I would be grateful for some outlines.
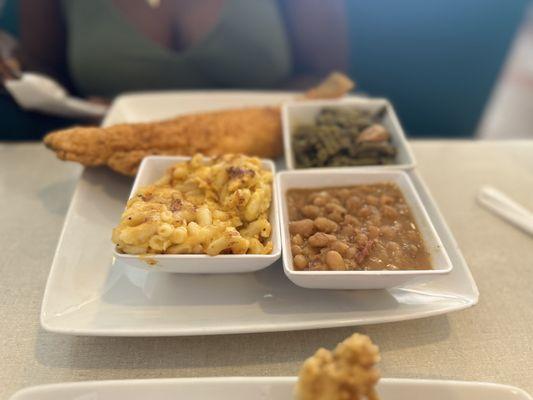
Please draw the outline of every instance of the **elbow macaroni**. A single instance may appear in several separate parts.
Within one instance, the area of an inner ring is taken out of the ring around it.
[[[130,199],[118,225],[113,231],[112,239],[120,251],[130,254],[187,254],[202,253],[212,255],[223,254],[267,254],[272,252],[271,229],[269,215],[272,198],[272,172],[262,169],[260,159],[241,155],[226,155],[214,158],[206,158],[198,154],[189,161],[172,166],[162,178],[152,185],[141,188],[135,196]]]

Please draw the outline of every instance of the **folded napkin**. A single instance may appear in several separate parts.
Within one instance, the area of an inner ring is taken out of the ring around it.
[[[102,117],[107,112],[107,106],[99,104],[92,103],[83,99],[69,96],[66,90],[54,80],[44,75],[35,73],[26,72],[20,74],[20,77],[16,79],[9,79],[4,82],[5,87],[19,105],[25,109],[63,117],[78,118],[89,118]]]

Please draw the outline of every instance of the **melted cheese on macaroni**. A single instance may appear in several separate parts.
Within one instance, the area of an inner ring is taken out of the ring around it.
[[[272,252],[271,231],[269,215],[272,198],[272,173],[262,168],[260,159],[239,155],[225,155],[214,158],[206,158],[198,154],[189,161],[177,164],[169,168],[165,175],[154,184],[141,188],[135,196],[130,199],[118,225],[113,231],[112,239],[119,251],[129,254],[203,254],[214,255],[221,254],[267,254]]]

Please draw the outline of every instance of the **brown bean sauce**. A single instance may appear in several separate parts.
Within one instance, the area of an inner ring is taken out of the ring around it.
[[[423,270],[432,269],[429,255],[415,221],[402,193],[397,185],[391,182],[346,187],[334,187],[310,189],[293,189],[288,191],[287,196],[293,265],[296,270]]]

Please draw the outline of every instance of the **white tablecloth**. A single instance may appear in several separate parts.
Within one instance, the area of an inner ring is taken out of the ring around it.
[[[255,375],[295,375],[302,361],[320,346],[331,347],[353,332],[355,328],[346,328],[280,333],[174,338],[125,338],[71,337],[44,332],[39,325],[39,310],[46,279],[63,221],[80,169],[77,165],[60,162],[40,144],[0,144],[0,398],[5,398],[24,386],[65,381],[142,378]],[[420,170],[459,243],[481,291],[480,303],[473,308],[444,316],[355,329],[370,335],[383,352],[382,372],[385,377],[433,378],[486,381],[515,385],[533,393],[533,239],[480,208],[475,202],[475,194],[480,185],[488,183],[498,187],[529,208],[533,210],[533,142],[414,141],[413,146]]]

